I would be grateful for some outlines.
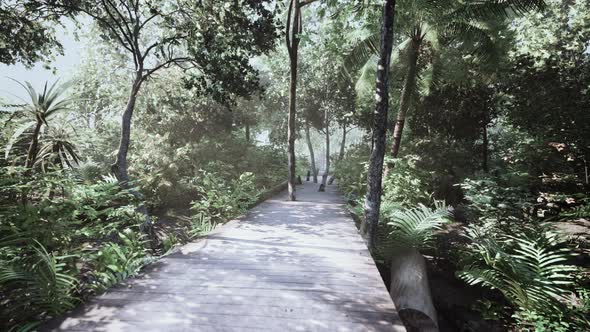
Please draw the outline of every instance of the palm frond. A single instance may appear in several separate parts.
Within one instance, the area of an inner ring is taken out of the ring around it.
[[[470,20],[475,19],[479,20],[486,19],[491,19],[499,17],[508,17],[513,14],[522,15],[534,11],[540,11],[545,9],[546,5],[545,0],[482,0],[478,1],[471,1],[464,4],[463,5],[447,14],[449,18]],[[431,7],[441,9],[439,5],[436,4],[437,1],[431,0]]]
[[[444,26],[445,35],[452,39],[460,39],[464,42],[469,42],[472,48],[473,48],[472,55],[483,61],[487,61],[494,58],[496,54],[496,49],[495,44],[488,29],[483,23],[476,21],[456,21],[458,20],[450,22]]]
[[[365,66],[369,60],[379,55],[380,41],[380,33],[374,33],[358,43],[353,48],[344,58],[344,62],[341,69],[340,74],[346,77],[355,78],[358,71]]]
[[[26,131],[30,128],[36,124],[36,121],[30,121],[22,124],[14,131],[12,135],[5,148],[5,159],[9,159],[8,158],[13,147],[15,143],[19,141],[19,140]]]

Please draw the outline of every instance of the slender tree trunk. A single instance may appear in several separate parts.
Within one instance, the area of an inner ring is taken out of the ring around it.
[[[346,124],[343,124],[342,129],[342,142],[341,140],[340,150],[339,154],[338,159],[340,162],[344,157],[345,151],[346,139],[347,131]]]
[[[300,27],[300,12],[298,0],[291,0],[288,18],[289,22],[287,29],[287,47],[289,51],[290,67],[290,80],[289,103],[288,128],[288,186],[289,200],[293,201],[296,200],[295,188],[296,167],[295,144],[296,106],[297,77],[299,33],[301,32]]]
[[[485,173],[489,173],[488,158],[488,147],[489,143],[488,139],[488,135],[487,122],[483,127],[483,132],[482,161],[482,168]]]
[[[33,134],[32,140],[29,146],[27,154],[27,158],[25,163],[25,167],[30,169],[31,168],[32,168],[35,162],[37,156],[38,150],[38,145],[39,137],[42,125],[43,125],[43,121],[39,118],[37,118],[37,122],[34,129]]]
[[[330,167],[330,136],[329,127],[328,108],[326,108],[325,113],[325,132],[326,130],[325,144],[326,148],[325,149],[325,171],[322,178],[322,184],[325,186],[327,183],[327,179],[329,175]]]
[[[111,169],[118,181],[121,187],[127,189],[137,200],[142,201],[143,197],[139,192],[131,187],[129,180],[127,157],[130,145],[131,121],[140,87],[143,81],[142,68],[137,70],[127,104],[122,116],[120,139],[119,148],[117,154],[115,163],[111,165]],[[153,231],[152,223],[145,205],[141,202],[136,211],[140,213],[144,216],[144,222],[141,226],[141,231],[145,233],[150,240],[152,247],[154,247],[154,243],[155,235]]]
[[[248,123],[246,123],[245,126],[245,138],[248,144],[249,142],[250,144],[250,127]]]
[[[583,158],[584,163],[585,177],[585,182],[587,186],[589,183],[589,174],[587,162],[585,155]]]
[[[124,187],[129,187],[129,181],[127,157],[130,144],[131,124],[132,117],[134,110],[137,97],[143,78],[141,70],[138,70],[134,79],[129,98],[124,113],[123,111],[121,127],[120,141],[115,163],[111,165],[111,169],[121,185]]]
[[[310,135],[310,129],[308,124],[305,125],[305,130],[306,140],[310,156],[310,166],[313,178],[313,183],[317,183],[317,172],[315,162],[315,157]]]
[[[393,134],[393,142],[391,150],[391,158],[397,158],[401,144],[402,135],[405,123],[406,116],[410,106],[412,97],[414,93],[416,80],[417,68],[417,63],[421,41],[420,36],[416,36],[419,38],[413,38],[410,46],[408,50],[408,67],[400,100],[400,105],[395,124]],[[394,167],[393,163],[389,163],[388,168],[391,169]]]
[[[378,224],[382,189],[381,185],[383,173],[383,164],[386,147],[386,134],[388,107],[389,96],[388,95],[388,88],[390,69],[390,62],[393,44],[394,28],[395,0],[385,0],[383,7],[383,17],[381,39],[380,53],[376,83],[376,92],[375,97],[377,102],[373,118],[373,149],[370,157],[367,178],[367,192],[364,209],[365,225],[368,232],[368,244],[369,248],[373,249],[375,244],[375,237]]]

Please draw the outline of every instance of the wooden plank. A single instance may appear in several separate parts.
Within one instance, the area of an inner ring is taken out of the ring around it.
[[[333,186],[328,186],[327,192],[318,193],[315,185],[298,186],[298,198],[303,201],[287,202],[283,193],[253,209],[248,215],[217,230],[203,241],[188,244],[173,254],[149,266],[136,278],[125,281],[66,315],[43,326],[41,331],[331,331],[405,331],[372,259]]]

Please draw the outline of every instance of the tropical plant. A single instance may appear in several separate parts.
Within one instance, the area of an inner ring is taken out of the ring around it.
[[[396,171],[387,173],[383,181],[383,202],[394,202],[408,208],[416,206],[420,204],[428,204],[431,200],[431,195],[428,193],[430,189],[427,185],[428,181],[431,180],[431,175],[426,171],[421,168],[418,164],[420,157],[416,155],[407,155],[402,158],[398,159]]]
[[[211,218],[208,217],[201,213],[192,217],[190,220],[190,224],[191,228],[189,231],[189,236],[192,238],[196,238],[205,235],[215,229],[216,223],[211,221]]]
[[[65,167],[73,168],[80,163],[80,156],[79,156],[71,134],[63,127],[61,128],[50,128],[44,137],[40,148],[37,155],[36,162],[41,164],[41,169],[46,172],[48,171],[48,166],[57,167],[61,169]]]
[[[1,306],[3,319],[8,322],[18,322],[27,321],[31,322],[21,327],[27,329],[35,326],[34,322],[41,320],[45,315],[54,316],[73,308],[77,301],[75,295],[78,281],[67,268],[64,261],[72,257],[68,255],[64,256],[58,256],[49,253],[43,245],[36,240],[32,240],[27,245],[11,255],[4,255],[0,263],[0,283],[5,297]],[[2,245],[7,244],[7,240],[1,240]],[[21,241],[28,241],[28,239],[21,239]],[[14,239],[8,241],[14,243]]]
[[[244,173],[237,179],[227,182],[220,176],[206,171],[200,170],[200,176],[196,181],[196,187],[199,193],[200,198],[192,202],[191,207],[192,212],[197,224],[203,224],[203,218],[213,225],[241,214],[257,200],[259,193],[254,184],[255,176],[251,173]]]
[[[23,122],[15,130],[5,149],[5,158],[8,158],[13,146],[18,142],[23,139],[23,135],[33,128],[30,138],[30,142],[26,154],[25,167],[32,168],[37,160],[39,152],[39,141],[43,130],[43,126],[49,126],[49,120],[59,114],[69,110],[69,107],[73,100],[72,98],[66,98],[63,96],[65,92],[72,84],[72,82],[59,84],[59,80],[55,81],[49,88],[46,81],[43,91],[39,93],[34,89],[31,83],[27,82],[22,83],[14,80],[25,89],[31,99],[28,102],[23,100],[26,104],[23,108],[16,112],[22,113]],[[65,149],[65,151],[74,151],[71,143],[65,145],[60,142],[58,150]]]
[[[384,204],[383,218],[389,228],[389,232],[386,243],[380,244],[384,247],[405,248],[411,248],[419,250],[429,247],[433,238],[435,231],[441,229],[442,225],[453,217],[446,204],[442,201],[434,201],[434,209],[422,204],[410,209],[400,209],[398,204],[391,205],[391,208],[387,208],[388,204]]]
[[[424,1],[403,1],[399,3],[398,13],[404,17],[400,19],[402,33],[406,37],[395,47],[391,61],[392,65],[403,64],[404,80],[396,119],[393,130],[393,142],[390,155],[396,159],[398,155],[407,114],[416,96],[417,90],[427,95],[433,81],[437,80],[444,68],[436,68],[437,54],[440,46],[454,43],[471,49],[471,53],[480,59],[487,60],[494,57],[495,47],[492,35],[493,31],[487,23],[490,19],[503,18],[515,13],[520,14],[544,8],[544,0],[529,0],[493,1],[469,3],[462,3],[455,1]],[[363,73],[376,71],[374,58],[378,53],[379,33],[375,33],[358,43],[351,52],[345,64],[345,71],[350,72],[351,68],[362,68]],[[362,74],[356,86],[367,86],[374,75]],[[390,161],[389,168],[394,164]],[[368,82],[362,81],[370,78]]]
[[[566,295],[571,293],[569,288],[574,282],[572,273],[577,270],[574,266],[566,264],[571,252],[560,235],[548,227],[542,227],[538,229],[531,229],[518,236],[505,234],[499,230],[492,232],[487,232],[478,227],[473,226],[466,229],[466,235],[472,242],[468,249],[470,261],[462,271],[458,273],[459,277],[472,285],[479,285],[498,290],[517,309],[516,318],[527,320],[526,315],[520,315],[528,312],[551,313],[559,310]]]
[[[120,243],[109,242],[102,246],[96,254],[92,255],[91,264],[93,268],[92,275],[96,281],[92,284],[92,288],[96,291],[101,291],[129,277],[134,275],[144,266],[154,259],[147,254],[145,243],[143,239],[143,235],[127,227],[123,232],[118,233]]]

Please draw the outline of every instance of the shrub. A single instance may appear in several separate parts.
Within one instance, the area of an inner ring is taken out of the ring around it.
[[[66,172],[30,173],[26,168],[4,167],[0,169],[0,287],[0,312],[4,319],[0,319],[0,330],[16,328],[25,330],[34,328],[39,321],[49,316],[54,316],[72,308],[82,294],[111,284],[131,274],[144,263],[145,250],[139,235],[122,229],[138,227],[141,221],[136,212],[137,205],[132,195],[111,179],[94,182],[87,181],[83,182]],[[80,248],[93,248],[104,255],[100,259]],[[91,265],[98,274],[91,276],[86,272]],[[88,285],[87,281],[99,281]]]
[[[413,207],[422,204],[429,204],[431,201],[431,196],[429,193],[428,183],[430,179],[430,174],[416,165],[420,157],[413,155],[408,155],[401,158],[395,159],[395,165],[393,169],[389,171],[383,182],[383,201],[396,202],[406,207]]]
[[[477,227],[469,227],[465,233],[472,242],[465,253],[467,257],[465,268],[457,275],[471,285],[479,285],[500,291],[516,310],[515,317],[519,326],[525,331],[575,331],[571,328],[577,324],[585,324],[581,315],[573,315],[574,324],[564,324],[563,313],[567,311],[564,304],[567,295],[571,295],[571,288],[574,284],[573,272],[577,269],[573,266],[565,263],[571,255],[571,249],[567,248],[564,241],[559,234],[547,227],[530,228],[519,236],[509,235],[498,229],[487,231]]]
[[[255,176],[251,173],[243,173],[238,179],[229,181],[218,175],[205,171],[201,171],[199,178],[195,179],[195,185],[199,192],[200,198],[192,202],[191,206],[191,210],[195,218],[201,223],[203,217],[211,223],[215,224],[236,216],[242,213],[254,203],[258,199],[259,192],[255,185]]]
[[[334,168],[334,175],[338,180],[338,187],[350,200],[354,200],[363,197],[366,191],[367,167],[367,163],[369,159],[369,155],[370,151],[366,145],[361,144],[356,146],[351,147],[347,150],[345,158],[336,161]]]
[[[433,209],[421,204],[413,208],[405,209],[398,204],[385,203],[381,205],[380,216],[380,226],[378,232],[377,254],[387,261],[397,250],[410,248],[420,250],[430,247],[433,236],[435,231],[441,229],[442,225],[451,219],[452,215],[445,203],[441,201],[435,201],[435,208]]]
[[[468,218],[474,221],[486,221],[506,227],[520,223],[526,217],[535,217],[530,215],[532,197],[525,187],[521,185],[527,178],[527,174],[516,174],[512,173],[501,177],[482,176],[471,179],[467,179],[458,185],[464,190],[465,199],[469,203],[467,207],[468,214]]]
[[[0,258],[0,280],[1,292],[3,300],[0,306],[0,317],[5,324],[23,330],[28,330],[34,328],[40,320],[47,316],[55,316],[73,308],[77,301],[75,294],[78,283],[74,276],[75,272],[64,262],[70,256],[57,256],[48,252],[42,244],[35,240],[29,241],[23,238],[19,241],[27,241],[26,245],[18,247],[6,247],[8,243],[4,241]]]
[[[101,246],[96,253],[91,254],[89,265],[92,267],[90,288],[95,291],[101,291],[137,273],[139,269],[151,261],[152,257],[148,255],[143,237],[140,233],[128,228],[118,233],[119,243],[109,242]]]

